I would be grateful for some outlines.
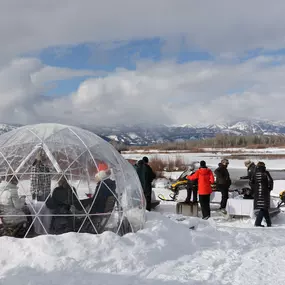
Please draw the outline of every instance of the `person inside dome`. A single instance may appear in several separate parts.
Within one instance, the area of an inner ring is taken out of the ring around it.
[[[28,227],[28,220],[24,211],[25,205],[25,196],[19,197],[18,192],[18,178],[13,174],[8,174],[6,177],[6,181],[1,183],[0,194],[0,212],[2,215],[1,219],[3,224],[3,235],[9,235],[17,237],[23,237],[25,234]],[[18,236],[19,229],[23,234],[23,236]],[[24,232],[21,230],[25,228]]]
[[[41,149],[37,154],[35,161],[33,163],[31,171],[31,182],[30,191],[32,195],[33,200],[35,199],[39,201],[45,201],[49,194],[50,194],[51,188],[51,178],[49,166],[47,164],[47,157],[44,151]]]
[[[74,230],[72,213],[71,210],[71,206],[73,205],[78,201],[76,189],[69,184],[68,181],[63,174],[58,182],[58,186],[54,189],[51,196],[47,199],[46,204],[47,207],[52,210],[53,216],[51,221],[50,232],[54,234],[59,234],[69,232]]]
[[[76,210],[81,208],[82,213],[84,213],[84,210],[89,213],[92,223],[91,225],[89,218],[88,220],[87,218],[82,228],[80,222],[83,222],[84,218],[78,219],[78,230],[81,226],[80,233],[81,232],[96,233],[97,230],[98,234],[103,231],[106,224],[115,206],[117,200],[116,187],[116,182],[110,178],[111,176],[111,170],[107,164],[103,162],[99,163],[97,168],[98,170],[95,175],[95,181],[97,184],[95,189],[94,194],[91,198],[84,199],[75,205]],[[81,204],[85,208],[83,210]],[[94,226],[96,228],[95,232]]]

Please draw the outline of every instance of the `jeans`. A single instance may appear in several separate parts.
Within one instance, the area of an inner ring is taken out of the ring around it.
[[[217,191],[221,192],[222,197],[221,201],[220,206],[221,209],[225,209],[227,204],[227,201],[229,197],[229,191],[228,187],[227,187],[223,185],[217,185]]]

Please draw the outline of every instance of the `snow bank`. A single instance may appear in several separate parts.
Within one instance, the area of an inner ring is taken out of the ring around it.
[[[198,218],[187,218],[181,222],[176,221],[177,215],[164,216],[159,213],[150,212],[147,216],[146,228],[135,234],[128,234],[123,237],[119,237],[112,233],[106,232],[98,236],[92,235],[71,233],[58,236],[43,236],[32,239],[19,240],[6,237],[1,237],[0,250],[0,283],[4,285],[17,285],[21,284],[38,285],[63,284],[75,285],[82,284],[138,284],[169,285],[182,283],[197,284],[283,284],[285,276],[284,242],[285,234],[284,228],[280,227],[262,229],[250,228],[232,228],[220,225],[213,220],[205,221]],[[197,225],[197,230],[189,230],[190,225]]]

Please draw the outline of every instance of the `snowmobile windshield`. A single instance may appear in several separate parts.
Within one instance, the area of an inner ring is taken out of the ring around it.
[[[186,169],[186,170],[182,172],[182,173],[179,177],[178,179],[181,180],[182,179],[186,179],[186,176],[190,175],[192,172],[190,169]]]

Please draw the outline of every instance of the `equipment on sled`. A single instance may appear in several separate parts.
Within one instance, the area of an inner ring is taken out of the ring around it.
[[[249,187],[244,187],[240,189],[235,190],[237,191],[239,195],[243,195],[243,199],[254,199],[253,194],[253,192],[251,188]]]

